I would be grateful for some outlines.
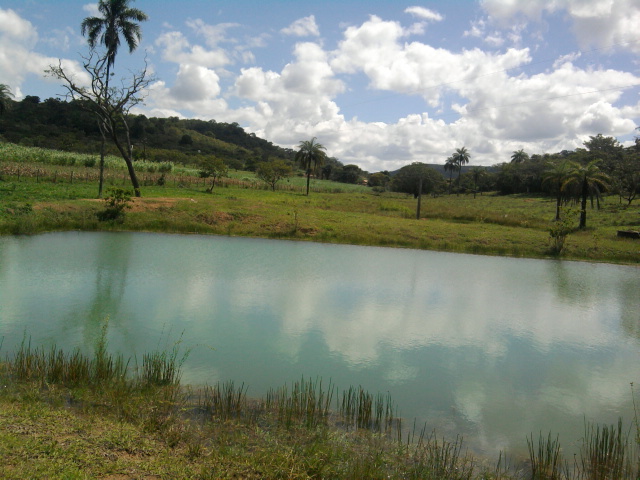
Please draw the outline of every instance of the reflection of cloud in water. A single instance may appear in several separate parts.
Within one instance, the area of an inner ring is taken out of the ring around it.
[[[267,372],[270,361],[282,368],[295,364],[331,363],[349,378],[370,374],[388,388],[407,391],[408,402],[434,425],[454,432],[471,430],[488,450],[541,429],[557,431],[566,417],[609,415],[613,420],[630,405],[629,381],[637,381],[640,277],[637,269],[602,265],[496,258],[427,252],[225,238],[127,235],[127,250],[117,256],[122,265],[109,271],[98,288],[119,310],[114,322],[123,344],[156,347],[159,330],[170,327],[177,336],[184,329],[190,340],[220,348],[216,354],[193,352],[203,363],[185,363],[185,381],[206,374],[207,381],[226,380],[222,375],[245,376],[247,371]],[[93,263],[82,260],[98,254],[91,235],[71,234],[0,242],[0,298],[2,327],[22,334],[24,319],[17,312],[27,312],[37,318],[56,318],[48,328],[55,332],[72,303],[77,311],[91,311],[91,301],[82,296],[86,278],[97,279]],[[45,246],[59,238],[70,254],[53,258],[44,254]],[[37,262],[27,259],[21,245],[37,246]],[[243,340],[246,351],[238,352],[222,343]],[[329,354],[331,359],[307,360],[311,350]],[[30,289],[42,303],[34,302],[25,292]]]

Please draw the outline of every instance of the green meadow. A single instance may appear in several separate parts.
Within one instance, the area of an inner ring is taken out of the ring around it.
[[[274,193],[251,172],[235,171],[218,181],[211,194],[205,193],[210,180],[199,178],[195,169],[168,164],[165,172],[158,172],[158,164],[140,162],[137,166],[143,197],[132,201],[123,218],[116,222],[100,222],[96,215],[105,205],[96,199],[98,171],[90,156],[15,146],[11,151],[1,151],[3,160],[0,164],[0,234],[29,234],[60,230],[118,230],[246,236],[324,242],[410,248],[481,254],[539,258],[559,257],[564,259],[633,264],[640,262],[640,240],[617,237],[618,230],[640,230],[640,213],[637,204],[628,205],[615,196],[606,197],[587,211],[587,229],[578,229],[579,206],[565,205],[563,213],[570,228],[560,254],[552,248],[550,232],[555,223],[555,199],[541,196],[482,194],[422,196],[420,219],[416,219],[416,200],[411,195],[376,191],[368,187],[313,179],[309,196],[304,195],[305,177],[297,176],[279,182]],[[123,162],[110,156],[107,160],[105,195],[112,189],[128,189],[129,181]]]

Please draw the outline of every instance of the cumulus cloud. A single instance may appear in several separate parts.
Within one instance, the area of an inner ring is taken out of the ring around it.
[[[544,14],[551,14],[562,11],[566,13],[572,22],[572,28],[579,42],[583,48],[616,46],[621,49],[625,49],[635,52],[640,52],[640,45],[637,34],[640,23],[640,4],[634,0],[558,0],[550,2],[546,0],[529,0],[525,1],[513,0],[482,0],[481,4],[491,18],[504,25],[516,18],[525,18],[537,21],[541,20]]]
[[[281,32],[285,35],[290,35],[299,37],[316,36],[320,35],[319,29],[315,21],[315,15],[310,15],[310,16],[301,18],[295,21],[287,27],[282,29]]]
[[[434,11],[428,9],[424,7],[417,6],[413,6],[405,9],[405,13],[408,13],[414,16],[425,20],[438,22],[443,20],[444,18],[442,15]]]
[[[12,9],[0,9],[0,52],[0,83],[8,84],[18,99],[22,96],[22,85],[28,76],[35,76],[42,77],[45,71],[52,65],[56,65],[60,62],[67,73],[75,78],[82,84],[87,84],[89,79],[88,75],[77,62],[65,59],[59,59],[39,54],[34,51],[39,41],[39,37],[36,28],[28,21],[23,19]]]
[[[191,45],[185,35],[177,31],[173,31],[162,34],[156,41],[155,44],[162,49],[162,57],[164,60],[179,64],[184,64],[197,65],[210,68],[220,67],[231,63],[232,61],[227,52],[222,48],[217,48],[207,49],[200,45]]]

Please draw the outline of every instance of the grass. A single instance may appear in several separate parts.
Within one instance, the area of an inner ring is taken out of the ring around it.
[[[175,372],[169,379],[146,374],[146,367],[106,352],[106,324],[91,356],[75,351],[68,355],[56,348],[32,348],[27,339],[0,364],[0,478],[256,478],[342,478],[349,479],[372,478],[471,480],[559,479],[563,480],[638,479],[639,428],[631,435],[621,425],[586,425],[580,454],[571,466],[563,458],[559,439],[540,435],[536,446],[533,436],[528,441],[530,456],[508,465],[502,453],[496,463],[473,457],[465,448],[461,436],[450,441],[415,426],[405,436],[389,395],[373,395],[360,388],[350,388],[337,396],[331,382],[324,387],[321,379],[304,379],[271,391],[262,399],[247,399],[245,386],[226,382],[195,390],[179,385],[182,353],[178,341],[171,350],[144,357],[162,366],[150,369]]]
[[[601,210],[588,210],[588,229],[570,231],[560,255],[555,255],[549,232],[555,213],[555,199],[542,197],[482,195],[474,199],[471,195],[448,195],[423,199],[421,220],[414,219],[415,200],[410,196],[388,192],[377,194],[362,186],[351,186],[315,180],[310,197],[303,195],[303,179],[294,178],[275,192],[270,191],[247,172],[236,172],[236,178],[226,179],[208,195],[201,179],[191,176],[168,174],[165,185],[156,185],[151,174],[148,186],[143,187],[144,198],[136,199],[124,222],[99,222],[96,216],[102,205],[94,199],[98,190],[94,179],[70,182],[70,176],[43,177],[4,175],[0,185],[0,234],[28,234],[60,230],[119,230],[230,235],[411,248],[482,254],[540,258],[557,258],[637,264],[640,260],[640,244],[637,240],[617,238],[618,229],[640,229],[640,219],[636,206],[626,207],[609,197]],[[107,183],[107,188],[127,186],[127,179],[121,174]]]

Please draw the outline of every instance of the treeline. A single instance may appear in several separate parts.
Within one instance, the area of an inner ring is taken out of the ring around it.
[[[169,162],[185,164],[198,164],[204,156],[217,156],[234,169],[253,168],[256,163],[273,158],[292,161],[295,151],[282,148],[245,131],[236,123],[196,120],[183,120],[176,117],[162,118],[148,118],[143,115],[131,115],[128,120],[135,159],[156,162]],[[51,97],[43,101],[37,96],[27,96],[19,102],[10,101],[11,105],[0,118],[0,137],[6,141],[26,146],[32,146],[72,152],[96,154],[100,151],[101,136],[95,116],[84,108],[81,101],[65,101]],[[107,154],[119,155],[114,146],[107,145]]]
[[[640,137],[636,138],[635,145],[626,148],[613,137],[607,137],[599,134],[584,142],[584,147],[571,151],[565,150],[552,154],[528,154],[522,150],[514,152],[510,160],[490,167],[472,166],[460,167],[459,171],[453,170],[445,171],[443,167],[416,163],[406,166],[395,172],[377,172],[369,176],[369,186],[378,189],[387,189],[417,195],[421,184],[423,194],[470,193],[474,194],[493,191],[503,194],[543,194],[567,200],[582,195],[582,185],[571,179],[583,168],[583,175],[589,170],[589,175],[597,174],[600,183],[589,185],[589,196],[597,201],[604,194],[617,195],[629,204],[640,195]]]

